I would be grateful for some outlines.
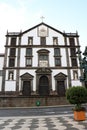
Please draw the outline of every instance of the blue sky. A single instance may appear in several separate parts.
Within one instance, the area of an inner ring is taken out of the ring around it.
[[[1,53],[4,52],[5,39],[5,35],[8,28],[8,31],[14,31],[19,32],[20,30],[24,31],[40,23],[41,21],[40,17],[43,16],[45,17],[44,20],[45,23],[61,31],[70,32],[74,33],[74,32],[78,31],[79,36],[80,34],[80,39],[79,39],[82,51],[84,51],[85,47],[86,45],[87,47],[87,27],[86,29],[87,23],[87,0],[0,0],[0,47],[1,45],[0,50]]]

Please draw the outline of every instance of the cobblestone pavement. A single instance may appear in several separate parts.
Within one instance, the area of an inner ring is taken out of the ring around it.
[[[73,116],[74,115],[56,115],[52,116],[41,116],[29,117],[31,116],[25,117],[0,117],[0,130],[87,130],[87,120],[78,122],[76,121],[74,121]]]

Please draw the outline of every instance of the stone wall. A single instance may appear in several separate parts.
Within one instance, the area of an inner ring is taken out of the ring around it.
[[[65,105],[69,104],[67,100],[66,101],[66,97],[51,96],[45,97],[37,96],[25,97],[21,96],[17,97],[12,97],[6,96],[4,97],[0,97],[0,107],[27,107],[42,106],[48,106],[61,105]]]

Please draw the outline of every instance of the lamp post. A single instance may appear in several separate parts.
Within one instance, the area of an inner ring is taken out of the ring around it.
[[[85,50],[83,54],[83,59],[81,53],[82,53],[79,48],[78,51],[75,53],[78,54],[79,62],[80,63],[80,67],[83,71],[83,75],[80,76],[80,80],[82,83],[83,81],[85,86],[87,89],[87,47],[86,45]]]

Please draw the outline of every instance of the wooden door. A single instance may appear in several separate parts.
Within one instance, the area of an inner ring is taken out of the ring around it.
[[[46,76],[42,76],[39,81],[39,94],[41,95],[45,95],[43,96],[48,95],[49,95],[49,84],[48,77]]]
[[[28,96],[31,95],[31,86],[30,81],[23,81],[23,91],[22,91],[24,96]]]
[[[64,81],[57,81],[57,92],[59,96],[65,96],[65,86]]]

